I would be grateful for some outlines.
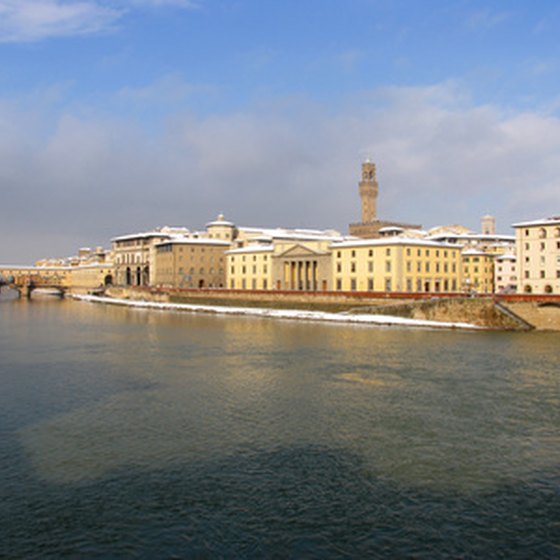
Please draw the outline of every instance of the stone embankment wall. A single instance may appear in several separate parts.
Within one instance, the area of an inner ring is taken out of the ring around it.
[[[543,330],[560,331],[560,304],[548,303],[522,302],[507,302],[505,304],[509,309],[522,318],[538,330]]]
[[[121,288],[113,287],[107,290],[107,296],[137,300],[229,306],[252,307],[287,308],[336,312],[367,313],[394,315],[417,319],[451,322],[466,322],[476,325],[494,329],[515,330],[560,330],[560,300],[544,302],[539,300],[514,296],[504,298],[500,296],[498,303],[489,297],[474,298],[462,297],[458,294],[452,297],[436,297],[432,294],[416,294],[405,298],[400,294],[371,294],[326,292],[314,293],[268,291],[198,290],[176,290],[137,288]]]

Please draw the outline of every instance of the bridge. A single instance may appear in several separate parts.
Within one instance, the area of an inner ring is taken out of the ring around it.
[[[7,286],[18,291],[20,295],[31,298],[33,292],[37,289],[46,289],[56,291],[62,298],[71,286],[71,272],[69,267],[44,267],[22,266],[0,266],[0,290],[3,286]]]

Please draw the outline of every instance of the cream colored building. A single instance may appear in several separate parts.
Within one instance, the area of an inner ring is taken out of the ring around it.
[[[228,251],[227,256],[228,263],[227,268],[228,280],[227,284],[230,289],[274,290],[325,291],[331,289],[331,259],[330,244],[333,239],[328,237],[324,239],[302,239],[298,241],[291,239],[277,239],[267,243],[251,243],[243,247]]]
[[[226,261],[224,253],[230,248],[230,242],[223,238],[176,238],[158,243],[155,247],[155,273],[152,284],[163,287],[186,288],[224,288],[226,284],[226,275],[225,271]]]
[[[470,293],[491,294],[494,290],[494,255],[475,249],[465,249],[462,254],[463,278],[463,291]]]
[[[396,237],[384,239],[352,240],[332,244],[332,273],[334,290],[349,291],[404,292],[416,293],[421,292],[450,293],[459,291],[461,284],[461,249],[452,245],[417,239]]]
[[[518,282],[518,292],[541,294],[560,294],[560,216],[533,221],[514,224],[516,235]]]
[[[274,247],[272,244],[264,245],[255,244],[249,246],[231,250],[226,253],[227,262],[226,266],[227,286],[230,289],[268,290],[273,288],[272,275],[272,257],[274,254]]]
[[[494,293],[515,293],[517,290],[517,271],[516,258],[515,254],[509,253],[497,255],[494,260]]]
[[[116,237],[112,239],[112,244],[115,273],[115,284],[123,286],[148,286],[153,284],[153,279],[156,275],[155,265],[156,246],[160,243],[171,239],[184,237],[191,234],[186,228],[173,228],[165,227],[153,231]]]

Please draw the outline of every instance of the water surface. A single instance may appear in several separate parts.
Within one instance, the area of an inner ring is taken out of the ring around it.
[[[491,333],[415,330],[161,312],[46,299],[10,302],[0,298],[0,557],[223,558],[560,558],[560,336],[556,333]]]

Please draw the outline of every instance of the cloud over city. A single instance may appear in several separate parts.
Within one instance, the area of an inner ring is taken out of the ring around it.
[[[380,186],[379,212],[382,217],[420,223],[428,227],[444,223],[461,223],[476,228],[479,215],[495,213],[501,231],[520,218],[545,215],[558,199],[560,168],[560,119],[547,113],[509,111],[493,105],[476,105],[462,88],[449,82],[426,87],[376,89],[351,100],[338,111],[306,98],[271,98],[242,111],[201,116],[183,110],[165,116],[157,127],[140,126],[135,120],[97,114],[93,111],[61,111],[54,121],[48,110],[34,111],[23,102],[5,99],[0,105],[0,124],[11,134],[0,141],[0,180],[4,195],[0,235],[10,235],[14,241],[0,256],[4,262],[26,254],[35,259],[43,255],[71,253],[77,245],[107,244],[111,236],[161,225],[184,225],[198,229],[220,212],[243,225],[271,225],[345,228],[359,217],[358,183],[360,162],[368,156],[377,163]]]

